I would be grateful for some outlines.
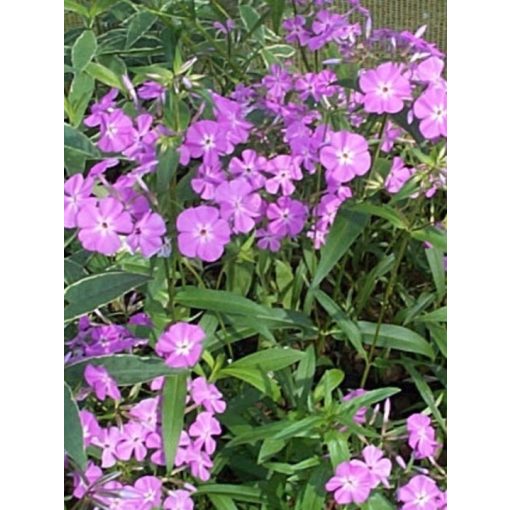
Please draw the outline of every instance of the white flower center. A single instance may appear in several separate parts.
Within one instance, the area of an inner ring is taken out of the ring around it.
[[[176,353],[180,355],[187,355],[190,353],[192,346],[191,342],[187,339],[183,339],[177,343]]]
[[[382,98],[386,99],[392,96],[394,92],[391,84],[387,82],[380,82],[377,87],[376,92],[377,95],[382,97]]]
[[[340,163],[345,165],[348,164],[352,164],[354,157],[353,152],[348,149],[342,149],[337,155],[338,159]]]

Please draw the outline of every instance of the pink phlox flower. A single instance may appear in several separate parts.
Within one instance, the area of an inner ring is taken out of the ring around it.
[[[116,401],[121,401],[121,395],[115,380],[109,375],[107,370],[103,366],[88,364],[84,371],[84,377],[87,383],[93,390],[99,400],[103,401],[108,396],[109,396]]]
[[[377,68],[365,71],[360,77],[360,87],[364,94],[364,106],[366,111],[370,113],[397,113],[403,109],[405,100],[411,99],[411,86],[408,78],[404,77],[401,65],[389,62],[377,66]]]
[[[278,64],[271,64],[269,72],[262,80],[262,84],[267,88],[267,95],[269,98],[278,102],[282,101],[286,93],[292,89],[292,79],[290,75],[283,67]]]
[[[282,235],[277,235],[268,231],[267,229],[258,229],[256,232],[257,239],[258,237],[257,246],[261,249],[268,250],[272,252],[276,252],[280,250],[281,244]]]
[[[357,176],[365,174],[370,169],[371,159],[367,141],[363,136],[345,131],[334,133],[330,135],[330,145],[322,148],[320,152],[320,161],[327,170],[326,175],[326,179],[328,183],[333,182],[339,184],[348,182]]]
[[[132,488],[132,494],[130,498],[131,504],[138,510],[152,510],[160,505],[161,505],[162,493],[162,481],[158,478],[154,476],[143,476],[137,480]]]
[[[173,368],[188,368],[194,366],[199,360],[202,352],[203,342],[205,338],[205,333],[200,326],[181,322],[174,324],[165,332],[159,337],[155,347],[157,354],[164,358],[167,365]]]
[[[107,169],[117,166],[119,164],[119,160],[116,158],[108,158],[104,160],[97,163],[91,167],[88,173],[88,177],[95,177],[101,175],[105,173]]]
[[[122,435],[118,427],[113,426],[108,428],[102,429],[98,435],[92,439],[92,444],[102,449],[101,463],[101,467],[106,468],[112,467],[117,462],[116,451],[117,446],[122,436]]]
[[[383,135],[381,146],[381,151],[388,153],[391,151],[397,138],[404,133],[402,129],[389,121],[386,125],[384,130]]]
[[[66,180],[64,184],[64,228],[75,228],[77,225],[77,216],[81,208],[84,206],[94,207],[96,203],[96,198],[91,196],[94,184],[94,180],[89,177],[84,178],[82,174],[75,174]]]
[[[145,440],[145,446],[150,449],[156,450],[152,453],[150,458],[151,462],[157,465],[162,466],[166,465],[165,458],[163,447],[163,442],[160,429],[158,428],[156,431],[150,432],[147,436]]]
[[[138,312],[133,315],[129,318],[128,323],[130,325],[134,325],[143,326],[151,328],[155,326],[154,325],[150,317],[147,313],[143,312]]]
[[[260,195],[253,192],[253,188],[245,178],[241,177],[228,182],[224,182],[217,187],[215,195],[215,201],[220,207],[220,211],[221,217],[227,220],[233,219],[233,233],[247,233],[254,228],[255,224],[254,218],[258,218],[260,214],[260,210],[262,202]]]
[[[395,157],[393,160],[392,166],[388,175],[385,182],[385,186],[386,190],[390,193],[397,193],[414,174],[417,170],[414,168],[406,167],[403,160],[399,157]]]
[[[433,456],[439,446],[435,437],[435,432],[431,424],[430,418],[420,413],[415,413],[408,418],[406,423],[408,434],[409,432],[408,445],[412,448],[417,459],[421,459]]]
[[[413,79],[428,84],[444,88],[446,86],[446,82],[441,77],[444,67],[444,61],[437,57],[433,56],[426,59],[416,66],[416,68],[413,74]]]
[[[227,138],[224,126],[215,121],[207,120],[203,120],[194,123],[188,128],[184,145],[188,148],[189,153],[192,158],[203,158],[204,163],[211,164],[217,161],[220,156],[233,152],[233,147]]]
[[[302,46],[305,45],[309,37],[309,34],[305,27],[306,21],[303,15],[297,15],[297,16],[286,19],[282,22],[282,27],[288,33],[285,37],[286,42],[291,43],[297,43]]]
[[[94,438],[101,432],[101,428],[98,423],[96,416],[88,410],[80,410],[79,412],[83,435],[84,443],[85,447],[89,446]]]
[[[206,482],[210,479],[210,470],[213,465],[213,463],[209,455],[205,452],[199,446],[193,443],[187,448],[187,463],[190,467],[191,473],[194,477]]]
[[[180,252],[187,257],[197,257],[207,262],[212,262],[218,260],[222,255],[224,251],[224,247],[230,240],[230,229],[228,224],[225,220],[220,218],[219,209],[208,206],[198,206],[200,207],[186,209],[177,216],[178,244]]]
[[[197,415],[195,420],[191,425],[189,429],[189,435],[196,438],[194,444],[200,447],[205,447],[206,454],[211,455],[216,449],[216,443],[212,436],[221,434],[221,427],[219,422],[214,417],[213,413],[207,412],[202,412]]]
[[[136,140],[136,131],[133,125],[131,118],[124,113],[121,109],[117,109],[110,113],[105,115],[102,120],[100,127],[100,138],[97,145],[103,152],[122,152]]]
[[[162,104],[164,103],[166,90],[164,86],[157,82],[153,81],[146,81],[139,87],[138,92],[139,97],[143,99],[156,99]]]
[[[254,125],[245,119],[243,106],[236,102],[214,93],[212,95],[214,106],[214,112],[217,120],[226,131],[228,140],[234,145],[247,142],[249,137],[250,130]]]
[[[304,227],[308,212],[307,207],[300,201],[291,199],[290,197],[284,196],[278,199],[276,203],[272,203],[268,206],[266,214],[269,221],[268,230],[271,234],[279,236],[289,236],[293,237],[300,233]]]
[[[192,445],[192,441],[187,432],[184,429],[181,433],[179,441],[175,459],[175,463],[176,467],[186,464],[188,464],[188,448]]]
[[[307,44],[308,48],[313,51],[320,49],[329,42],[334,40],[338,41],[345,38],[346,34],[344,28],[347,23],[347,17],[326,10],[322,10],[317,13],[312,25],[312,31],[314,35],[308,39]]]
[[[257,155],[255,151],[250,149],[246,149],[242,151],[240,158],[236,157],[232,158],[229,164],[229,172],[236,177],[242,177],[246,178],[254,190],[262,188],[265,182],[265,177],[261,172],[266,169],[267,161],[265,157]]]
[[[154,397],[152,398],[147,398],[140,401],[129,410],[129,415],[136,420],[149,431],[155,431],[159,421],[159,413],[160,397]]]
[[[116,253],[121,246],[121,242],[119,234],[127,234],[131,233],[133,226],[132,220],[130,214],[124,210],[123,204],[111,196],[98,200],[97,204],[87,204],[80,208],[76,220],[79,229],[78,237],[85,249],[92,251],[96,251],[105,255],[112,255]]]
[[[287,196],[292,194],[294,192],[295,188],[293,181],[301,180],[303,176],[300,168],[296,161],[291,156],[285,155],[280,155],[269,160],[266,169],[267,173],[274,175],[274,177],[268,178],[265,183],[265,188],[268,193],[275,194],[280,190],[282,194]]]
[[[150,130],[152,126],[153,118],[150,114],[143,113],[136,118],[136,128],[134,131],[134,139],[131,145],[123,150],[122,154],[128,158],[136,161],[140,163],[145,163],[156,159],[156,153],[155,142],[157,138],[152,135]]]
[[[221,167],[219,161],[209,165],[204,163],[198,167],[196,176],[191,181],[191,187],[203,200],[210,200],[214,198],[216,191],[216,189],[221,183],[226,181],[226,176]]]
[[[164,375],[153,379],[150,384],[150,389],[153,391],[160,391],[163,387],[165,379]]]
[[[441,494],[435,481],[424,475],[416,475],[405,485],[398,490],[397,495],[398,500],[404,504],[400,510],[438,510],[439,508],[438,498]]]
[[[419,126],[420,131],[425,138],[429,139],[433,139],[440,136],[447,137],[447,94],[446,89],[430,87],[415,101],[413,108],[414,114],[421,120]]]
[[[163,503],[163,510],[194,510],[194,505],[190,492],[180,489],[178,490],[168,492],[168,496]]]
[[[125,425],[121,432],[121,436],[117,444],[116,454],[119,459],[126,461],[130,459],[134,456],[137,461],[140,462],[144,460],[147,454],[147,449],[145,445],[145,440],[149,433],[149,430],[141,424],[137,422],[131,421]]]
[[[92,105],[90,111],[91,112],[89,116],[85,117],[84,124],[88,127],[93,127],[101,125],[106,117],[116,108],[115,98],[117,97],[119,90],[117,89],[111,89],[107,94],[103,96],[100,100]]]
[[[372,445],[368,445],[363,449],[362,454],[364,461],[356,460],[350,461],[356,465],[364,465],[370,472],[372,476],[372,488],[377,487],[381,482],[385,488],[389,488],[388,476],[390,476],[392,467],[390,459],[383,458],[384,452],[380,449]]]
[[[126,239],[127,243],[134,253],[138,248],[145,258],[149,258],[157,253],[161,248],[163,244],[163,237],[166,233],[166,227],[163,219],[158,213],[147,212],[140,220],[135,223],[132,233]]]
[[[367,500],[370,494],[372,487],[372,476],[369,470],[366,466],[356,464],[352,461],[347,461],[338,465],[335,471],[335,475],[327,483],[325,487],[327,491],[334,492],[334,496],[335,500],[338,504],[345,505],[352,503],[360,504]]]
[[[94,492],[95,488],[96,488],[95,483],[102,477],[103,473],[100,467],[96,465],[91,461],[87,462],[87,467],[84,474],[84,479],[76,471],[73,475],[73,484],[74,488],[73,492],[73,496],[79,499],[81,499],[88,493]]]
[[[222,399],[222,395],[214,383],[208,383],[204,377],[197,377],[190,383],[190,391],[194,404],[201,405],[208,411],[214,413],[223,413],[226,408],[226,402]]]
[[[437,497],[438,509],[439,510],[447,510],[447,491],[445,490],[444,492],[440,492],[439,496]]]

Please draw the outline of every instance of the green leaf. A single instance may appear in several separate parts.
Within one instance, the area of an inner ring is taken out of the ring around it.
[[[426,314],[421,316],[414,319],[414,322],[447,322],[447,307],[445,306]]]
[[[316,364],[315,349],[313,345],[309,345],[306,350],[303,357],[303,353],[300,352],[303,358],[300,362],[295,374],[296,386],[296,396],[298,399],[298,408],[305,409],[307,400],[312,386],[313,380],[315,374]]]
[[[73,112],[71,120],[72,125],[76,127],[80,124],[82,120],[94,91],[94,79],[84,72],[76,74],[71,85],[69,96],[69,100],[72,106]]]
[[[74,261],[70,259],[64,259],[64,281],[66,284],[70,284],[79,280],[87,276],[85,269],[81,265]]]
[[[401,326],[386,324],[382,324],[379,333],[376,344],[377,347],[386,348],[390,348],[402,351],[424,355],[432,359],[434,356],[434,352],[430,344],[420,335],[411,330]],[[377,328],[377,324],[360,320],[357,324],[362,334],[363,343],[371,345]]]
[[[447,357],[447,335],[446,328],[438,324],[434,323],[427,323],[426,325],[434,341],[438,347],[440,351],[445,358]]]
[[[232,498],[228,497],[229,496],[221,495],[209,494],[208,496],[211,502],[217,510],[238,510],[238,508],[235,504]]]
[[[169,147],[160,152],[158,156],[158,161],[156,173],[156,188],[158,195],[163,196],[168,193],[170,182],[177,168],[179,160],[179,154],[174,147]]]
[[[68,321],[80,316],[108,303],[120,297],[125,293],[149,281],[150,277],[141,274],[122,272],[110,272],[89,276],[72,284],[65,289],[64,296],[65,300],[69,303],[64,310],[64,319]]]
[[[249,5],[240,5],[239,8],[241,18],[245,26],[249,33],[253,33],[254,37],[262,44],[264,44],[264,30],[261,18],[255,9]]]
[[[127,354],[118,354],[114,355],[108,355],[89,358],[70,364],[65,367],[64,374],[65,379],[70,386],[75,387],[83,381],[83,373],[87,365],[102,365],[115,380],[119,386],[127,386],[150,381],[157,377],[179,374],[186,372],[184,369],[177,369],[168,367],[161,358],[151,357],[142,357],[137,355]]]
[[[100,152],[85,135],[68,124],[64,123],[64,148],[80,154],[90,158],[100,158],[101,154]]]
[[[395,506],[392,505],[382,494],[378,493],[373,493],[365,504],[361,505],[363,510],[395,510]]]
[[[446,432],[446,427],[445,422],[439,410],[436,405],[434,396],[430,387],[425,380],[420,372],[418,372],[412,363],[406,360],[402,360],[401,362],[413,380],[423,400],[427,405],[443,431]]]
[[[88,12],[87,8],[83,5],[74,0],[64,0],[64,10],[74,12],[81,15],[85,17],[88,17]]]
[[[146,11],[140,11],[134,16],[129,24],[127,31],[126,44],[125,48],[128,49],[146,33],[157,20],[156,16]]]
[[[250,503],[259,504],[263,502],[263,495],[260,489],[246,485],[237,485],[212,483],[210,484],[206,484],[198,485],[195,494],[218,495],[226,496],[239,501]]]
[[[70,387],[64,382],[64,448],[67,453],[78,465],[83,471],[86,467],[87,460],[84,448],[83,437],[83,433],[77,404],[72,395]]]
[[[324,485],[331,476],[332,473],[327,464],[325,463],[313,469],[313,471],[307,483],[303,484],[302,492],[298,498],[296,510],[324,510],[326,497],[326,493],[324,489]]]
[[[441,300],[444,296],[446,292],[446,272],[444,268],[444,256],[442,251],[436,248],[432,247],[425,250],[427,260],[429,264],[436,289],[438,300]]]
[[[111,70],[103,65],[95,62],[90,62],[87,66],[85,70],[87,74],[88,74],[96,80],[104,84],[117,89],[124,90],[123,84],[119,77]]]
[[[345,209],[341,209],[337,215],[326,242],[324,246],[321,250],[321,257],[315,274],[311,284],[311,288],[317,288],[322,281],[329,273],[346,252],[368,224],[370,216],[366,214],[352,211]]]
[[[307,417],[292,423],[279,432],[276,433],[273,437],[274,440],[281,439],[290,439],[290,438],[302,435],[308,435],[313,432],[316,426],[324,420],[321,416],[309,416]]]
[[[281,439],[277,440],[270,438],[264,440],[259,451],[257,462],[259,464],[263,463],[270,459],[274,455],[282,450],[286,446],[287,442]]]
[[[285,0],[266,0],[266,3],[270,6],[271,10],[271,14],[273,31],[278,34],[281,27],[281,22],[285,7]]]
[[[427,227],[422,229],[411,231],[411,237],[417,240],[430,243],[436,248],[445,252],[447,251],[447,244],[446,233],[443,231],[441,231],[434,227]]]
[[[97,40],[92,30],[85,30],[78,38],[74,44],[71,51],[71,61],[76,72],[79,72],[86,67],[95,55],[97,48]]]
[[[268,396],[275,401],[279,398],[280,394],[279,388],[275,381],[270,378],[261,368],[233,368],[227,367],[220,370],[217,375],[218,379],[229,377],[233,377],[243,381],[258,389],[262,393]]]
[[[167,376],[163,387],[161,415],[162,423],[162,435],[167,473],[171,473],[173,467],[179,441],[184,424],[184,416],[186,403],[187,387],[187,373],[182,374]]]
[[[408,229],[408,222],[405,216],[399,211],[387,204],[379,205],[373,204],[369,202],[362,202],[351,207],[351,210],[376,216],[387,220],[391,224],[398,229]]]
[[[326,443],[330,457],[330,459],[333,469],[342,462],[350,459],[350,455],[349,446],[346,433],[343,433],[337,430],[330,430],[326,432],[324,439]]]
[[[228,368],[248,369],[261,367],[265,372],[280,370],[289,366],[304,358],[305,354],[304,352],[293,349],[287,348],[271,348],[251,354],[231,363]]]
[[[319,382],[316,386],[314,390],[313,397],[316,402],[325,398],[325,407],[331,405],[332,401],[332,392],[341,384],[345,377],[345,374],[342,370],[334,368],[325,371]]]

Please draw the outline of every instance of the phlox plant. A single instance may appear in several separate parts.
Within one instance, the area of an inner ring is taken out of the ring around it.
[[[171,510],[293,509],[446,510],[446,172],[447,90],[444,53],[425,38],[426,26],[409,32],[373,26],[371,12],[358,1],[255,1],[247,2],[68,2],[64,7],[81,17],[81,24],[65,33],[64,327],[65,509]]]

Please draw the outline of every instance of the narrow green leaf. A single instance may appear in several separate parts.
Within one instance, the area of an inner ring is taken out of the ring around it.
[[[278,347],[264,350],[251,354],[231,363],[228,368],[232,369],[253,368],[261,367],[265,372],[273,371],[277,371],[287,367],[303,359],[306,354],[301,351],[288,348],[279,348]]]
[[[105,66],[101,64],[93,62],[90,62],[87,66],[85,70],[87,74],[88,74],[96,80],[108,86],[122,90],[125,89],[119,77],[111,70]]]
[[[163,387],[161,415],[162,419],[162,435],[167,473],[171,473],[174,466],[174,462],[177,449],[184,423],[185,404],[187,391],[187,373],[182,374],[167,376]]]
[[[446,272],[444,266],[444,256],[442,251],[436,248],[432,247],[425,250],[427,260],[429,264],[436,289],[438,299],[441,300],[445,294],[446,290]]]
[[[68,285],[81,279],[87,276],[85,269],[81,265],[74,261],[70,259],[64,259],[64,282]]]
[[[83,5],[82,5],[75,0],[64,0],[64,9],[68,11],[74,12],[84,17],[88,17],[88,12],[87,8]]]
[[[100,152],[85,135],[68,124],[64,123],[64,147],[75,152],[90,158],[99,158],[102,156]]]
[[[363,510],[395,510],[395,506],[390,503],[381,493],[373,493],[368,500],[362,507]]]
[[[195,494],[220,495],[226,496],[236,500],[249,503],[260,504],[263,502],[263,495],[260,489],[246,485],[241,485],[210,483],[212,484],[206,484],[198,485]]]
[[[321,257],[318,266],[311,284],[311,288],[317,288],[322,281],[329,273],[346,252],[368,224],[370,216],[366,214],[352,211],[344,208],[339,211],[329,234],[325,245],[321,250]]]
[[[281,439],[277,440],[270,438],[264,440],[259,451],[257,462],[259,464],[263,463],[270,459],[274,455],[282,450],[286,446],[287,442]]]
[[[84,471],[86,467],[87,460],[84,448],[83,437],[83,433],[77,404],[72,395],[70,387],[64,382],[64,448],[67,453],[78,465]]]
[[[397,229],[406,229],[408,226],[408,222],[405,216],[399,211],[387,204],[379,205],[373,204],[369,202],[363,202],[355,205],[350,208],[354,211],[369,214],[385,219]]]
[[[150,277],[141,274],[122,272],[110,272],[108,273],[96,274],[82,279],[70,285],[65,289],[64,298],[68,303],[64,310],[64,319],[67,321],[94,310],[120,297],[125,293],[149,281]]]
[[[350,459],[350,455],[349,446],[347,439],[346,434],[341,432],[337,430],[331,430],[327,431],[324,438],[328,449],[328,452],[330,456],[330,460],[333,468],[342,462]]]
[[[326,493],[324,486],[327,481],[331,476],[332,472],[326,463],[318,466],[312,471],[308,482],[303,484],[303,488],[296,505],[296,510],[325,510]]]
[[[447,242],[446,233],[443,231],[441,231],[434,227],[427,227],[422,229],[411,231],[411,237],[417,240],[425,242],[426,241],[433,245],[436,248],[445,252],[447,251]]]
[[[84,72],[76,74],[71,85],[69,96],[69,100],[72,106],[73,113],[71,121],[73,127],[77,127],[81,122],[93,94],[94,88],[94,79]]]
[[[158,195],[164,196],[164,194],[168,194],[170,182],[177,168],[179,158],[179,154],[174,147],[170,147],[159,153],[156,174],[156,188]]]
[[[298,407],[302,409],[306,409],[306,404],[312,385],[316,367],[315,347],[313,345],[309,345],[305,351],[303,359],[301,360],[295,373],[296,387],[296,396],[298,399]]]
[[[426,314],[421,316],[414,319],[414,322],[447,322],[447,307],[445,306]]]
[[[125,48],[128,49],[133,46],[135,42],[139,40],[151,27],[157,20],[156,16],[146,11],[140,11],[133,17],[129,24],[127,31],[126,44]]]
[[[436,323],[426,323],[427,328],[429,331],[434,341],[438,347],[443,356],[447,358],[447,332],[445,327],[440,325]]]
[[[273,437],[275,439],[289,439],[293,437],[299,436],[304,434],[306,436],[313,432],[315,428],[318,424],[322,422],[323,418],[320,416],[309,416],[303,419],[292,423],[281,431],[276,433]]]
[[[390,348],[402,351],[424,355],[432,359],[434,356],[434,352],[430,344],[420,335],[409,329],[397,325],[383,324],[380,329],[376,344],[377,347],[386,348]],[[362,334],[363,343],[371,345],[377,328],[377,324],[360,320],[357,324]]]
[[[79,72],[86,67],[95,55],[97,48],[97,40],[92,30],[85,30],[78,38],[72,47],[71,56],[71,61],[76,72]]]
[[[150,381],[157,377],[184,373],[186,370],[172,368],[168,367],[161,358],[151,357],[142,357],[137,355],[127,354],[112,355],[98,356],[90,358],[70,364],[65,367],[64,374],[65,379],[71,387],[75,387],[82,382],[84,369],[88,364],[104,366],[108,372],[115,380],[119,386],[132,385]]]
[[[239,5],[239,10],[241,18],[245,26],[249,33],[253,33],[254,37],[262,44],[264,44],[264,31],[263,24],[261,21],[261,17],[254,8],[249,5]]]
[[[270,378],[261,368],[235,368],[227,367],[220,370],[217,375],[218,379],[229,377],[233,377],[243,381],[258,389],[262,393],[270,397],[271,399],[276,401],[280,395],[280,389],[276,382]]]
[[[217,510],[238,510],[238,508],[235,504],[232,498],[225,495],[209,494],[208,496],[211,502]]]

